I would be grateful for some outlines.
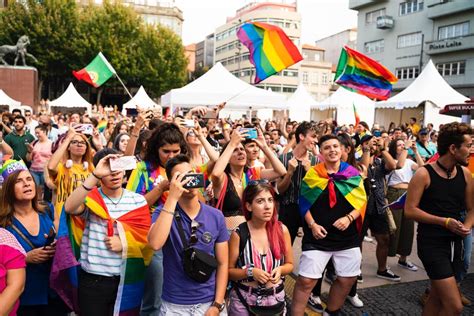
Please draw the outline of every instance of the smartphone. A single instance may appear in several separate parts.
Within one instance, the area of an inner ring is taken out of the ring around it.
[[[126,109],[127,116],[134,116],[138,115],[138,110],[136,109]]]
[[[188,128],[194,128],[195,126],[195,121],[191,119],[184,119],[184,126]]]
[[[188,173],[190,174],[186,174],[183,179],[186,179],[191,178],[183,187],[187,189],[194,188],[204,188],[205,185],[204,180],[204,175],[201,173]]]
[[[381,135],[381,131],[377,130],[373,132],[373,135],[376,137],[380,137]]]
[[[216,111],[214,110],[208,110],[204,116],[202,117],[205,119],[215,119],[217,118]]]
[[[44,249],[48,246],[50,246],[54,241],[56,237],[56,233],[53,227],[51,227],[47,237],[46,240],[45,244],[43,248]]]
[[[259,136],[258,135],[256,128],[242,128],[241,131],[246,133],[247,134],[246,138],[249,139],[255,139]]]
[[[135,156],[123,156],[116,159],[111,159],[110,162],[110,167],[111,171],[133,170],[136,168],[137,161]]]
[[[77,132],[87,135],[92,135],[93,133],[93,125],[91,124],[77,124],[79,125],[75,125],[74,128]]]

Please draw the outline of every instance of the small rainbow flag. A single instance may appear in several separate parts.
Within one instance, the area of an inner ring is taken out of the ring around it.
[[[289,67],[303,59],[298,49],[284,32],[282,29],[277,26],[265,23],[257,22],[250,22],[241,26],[237,33],[237,38],[250,50],[250,61],[256,68],[256,74],[254,82],[256,84],[278,72]]]
[[[103,120],[97,125],[97,127],[99,131],[99,132],[103,133],[105,130],[107,126],[107,121]]]
[[[335,77],[335,82],[340,85],[349,90],[366,96],[372,99],[386,100],[389,97],[392,90],[392,85],[397,82],[397,78],[387,69],[382,65],[374,60],[344,45],[340,57],[337,67]]]
[[[353,108],[355,119],[355,126],[357,126],[360,122],[360,118],[357,112],[357,110],[354,103],[353,104]]]

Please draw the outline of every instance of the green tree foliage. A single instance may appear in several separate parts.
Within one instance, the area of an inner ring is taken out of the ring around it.
[[[40,3],[33,0],[28,0],[27,4],[13,3],[0,14],[0,43],[15,43],[22,34],[29,35],[31,43],[29,50],[40,62],[34,65],[39,69],[41,79],[50,79],[59,77],[64,79],[72,77],[72,71],[85,67],[101,50],[128,87],[143,85],[152,96],[158,96],[173,88],[183,86],[186,81],[186,60],[180,38],[168,29],[160,26],[147,26],[133,10],[120,4],[105,2],[99,7],[92,3],[85,7],[77,7],[74,0],[45,0]],[[120,85],[116,79],[110,79],[104,87],[111,87]]]

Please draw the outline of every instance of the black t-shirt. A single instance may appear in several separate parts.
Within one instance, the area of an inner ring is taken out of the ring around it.
[[[337,201],[336,205],[331,209],[329,206],[329,185],[322,193],[310,209],[313,218],[318,225],[322,226],[326,229],[327,233],[326,237],[322,239],[315,239],[310,228],[306,225],[303,225],[304,235],[302,243],[302,250],[305,251],[311,250],[336,251],[348,249],[360,246],[360,243],[355,221],[351,223],[347,229],[343,231],[341,231],[332,225],[338,219],[348,214],[354,209],[339,191],[337,188],[335,188]]]

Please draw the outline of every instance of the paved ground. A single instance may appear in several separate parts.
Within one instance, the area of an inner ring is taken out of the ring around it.
[[[363,257],[362,270],[364,282],[358,285],[358,293],[365,305],[362,309],[355,308],[347,302],[343,308],[343,315],[377,315],[420,315],[422,308],[420,301],[420,296],[424,291],[428,283],[427,276],[419,259],[416,254],[416,238],[413,248],[413,253],[408,259],[420,268],[417,272],[410,271],[402,268],[397,265],[398,258],[388,258],[388,264],[394,273],[400,275],[402,279],[400,283],[395,283],[374,277],[377,269],[377,262],[375,256],[375,251],[376,245],[375,241],[367,242],[363,242]],[[465,296],[474,301],[474,252],[471,259],[470,274],[462,284],[462,290]],[[294,274],[297,275],[300,255],[301,251],[301,237],[294,242],[295,265]],[[286,279],[285,290],[287,295],[291,298],[294,286],[294,278],[290,277]],[[329,285],[323,281],[322,294],[323,302],[329,290]],[[465,308],[463,315],[474,315],[474,306],[470,306]],[[320,315],[307,308],[307,316]]]

